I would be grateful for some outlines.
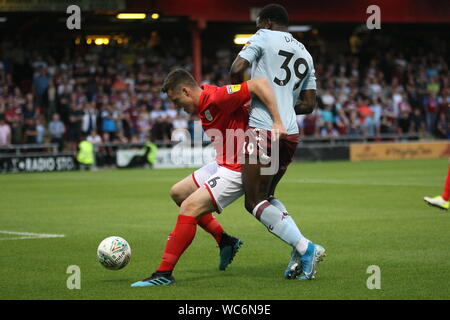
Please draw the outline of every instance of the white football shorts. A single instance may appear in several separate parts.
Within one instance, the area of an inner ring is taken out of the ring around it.
[[[221,166],[215,161],[209,163],[192,173],[192,176],[194,181],[198,187],[204,186],[208,191],[216,208],[217,213],[221,213],[224,208],[239,198],[244,194],[241,173]]]

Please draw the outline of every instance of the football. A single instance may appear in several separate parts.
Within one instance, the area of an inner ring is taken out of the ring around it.
[[[99,245],[97,251],[97,255],[100,263],[106,268],[112,270],[118,270],[124,268],[129,262],[131,258],[131,250],[130,246],[126,240],[120,237],[116,236],[112,236],[104,239]]]

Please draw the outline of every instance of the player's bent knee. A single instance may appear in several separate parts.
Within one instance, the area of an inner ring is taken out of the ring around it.
[[[186,199],[188,200],[183,201],[180,206],[179,214],[187,215],[196,217],[197,216],[200,214],[198,205],[193,201],[190,200],[190,199]]]
[[[169,192],[170,196],[172,199],[177,205],[181,205],[184,199],[184,195],[181,189],[181,188],[178,187],[178,184],[176,184],[172,186]]]
[[[245,207],[248,212],[252,214],[253,214],[253,211],[256,206],[263,201],[267,200],[267,196],[265,199],[264,197],[256,198],[246,197],[245,200]]]
[[[254,202],[247,199],[245,201],[245,207],[248,212],[252,214],[253,212],[253,210],[256,205]]]
[[[185,215],[189,212],[190,206],[189,200],[187,200],[182,203],[181,203],[179,211],[180,216],[181,215]]]

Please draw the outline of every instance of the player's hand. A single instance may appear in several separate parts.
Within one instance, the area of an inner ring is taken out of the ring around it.
[[[283,124],[281,123],[274,122],[272,128],[272,140],[274,141],[276,140],[285,138],[288,135],[286,130]]]

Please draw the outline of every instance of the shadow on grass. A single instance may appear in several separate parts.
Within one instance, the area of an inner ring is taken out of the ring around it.
[[[259,264],[261,265],[234,266],[230,266],[227,270],[223,271],[217,269],[213,270],[209,269],[189,269],[182,272],[186,274],[182,277],[184,281],[192,281],[219,278],[229,278],[244,277],[248,279],[253,279],[256,281],[267,279],[267,277],[273,277],[274,274],[279,274],[281,278],[283,276],[286,265],[278,263],[270,265]]]
[[[131,286],[131,283],[138,281],[140,281],[139,280],[128,278],[123,278],[119,279],[106,279],[100,280],[100,282],[111,283],[129,283]]]

